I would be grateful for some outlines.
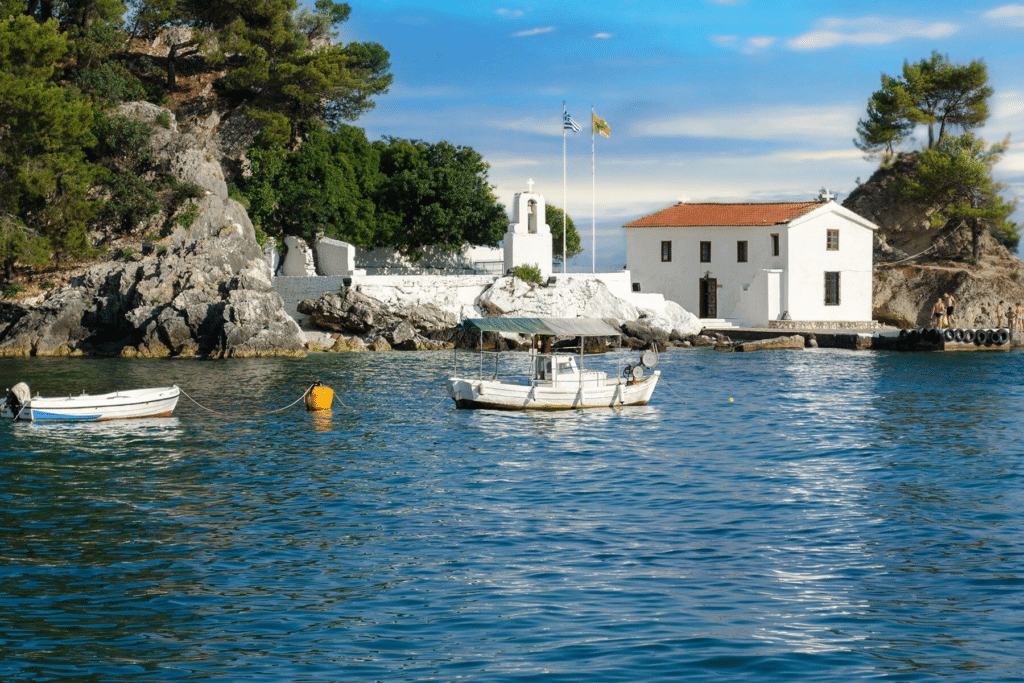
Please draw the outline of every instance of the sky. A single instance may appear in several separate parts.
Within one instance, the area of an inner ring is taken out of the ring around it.
[[[623,224],[681,201],[785,201],[814,199],[824,187],[843,199],[878,167],[853,145],[857,125],[883,73],[898,76],[905,61],[917,62],[937,50],[956,63],[984,60],[994,92],[989,121],[978,132],[989,144],[1010,136],[1012,148],[994,170],[1010,198],[1024,196],[1024,146],[1024,112],[1024,3],[936,0],[836,2],[825,0],[593,0],[583,2],[444,0],[351,0],[351,18],[340,28],[340,40],[378,42],[390,52],[393,83],[371,112],[354,121],[373,140],[388,136],[472,147],[490,164],[488,179],[506,209],[531,180],[549,204],[566,207],[583,239],[585,253],[570,261],[569,271],[618,270],[626,263]],[[608,123],[612,135],[591,140],[591,111]],[[583,130],[566,136],[563,156],[562,104]],[[928,139],[923,129],[917,133],[916,147]]]

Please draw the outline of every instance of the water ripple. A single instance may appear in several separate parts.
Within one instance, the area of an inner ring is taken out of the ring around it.
[[[174,419],[92,425],[4,425],[0,437],[0,675],[11,682],[74,679],[112,681],[526,681],[815,680],[1019,680],[1024,543],[1021,473],[1022,353],[904,355],[821,350],[807,353],[723,354],[706,350],[663,354],[665,386],[648,408],[537,414],[456,411],[441,393],[452,362],[450,354],[321,355],[309,359],[207,363],[41,359],[0,361],[10,383],[24,379],[43,394],[71,385],[94,392],[175,381],[215,413],[183,401]],[[326,415],[272,411],[293,401],[316,375],[335,388],[343,402]]]

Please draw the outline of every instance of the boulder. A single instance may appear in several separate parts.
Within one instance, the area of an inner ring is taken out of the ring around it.
[[[633,321],[626,321],[621,326],[622,331],[627,337],[639,340],[646,344],[655,343],[663,345],[669,341],[669,333],[662,329],[654,327],[648,323],[646,319],[640,319]]]
[[[765,339],[747,341],[735,345],[732,349],[738,352],[764,350],[787,349],[801,349],[805,348],[805,338],[801,335],[791,335]]]
[[[356,336],[347,337],[341,336],[329,350],[332,352],[365,352],[369,350],[367,345],[363,340]]]
[[[393,350],[391,346],[383,336],[378,336],[368,344],[368,348],[373,351],[388,351]]]
[[[478,298],[477,305],[483,315],[489,317],[581,317],[605,319],[610,318],[618,321],[635,320],[641,316],[639,310],[628,302],[613,295],[604,283],[593,279],[559,278],[554,286],[544,286],[527,282],[515,277],[501,277]]]

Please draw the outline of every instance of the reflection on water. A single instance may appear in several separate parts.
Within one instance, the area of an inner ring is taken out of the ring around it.
[[[1022,485],[1022,354],[885,354],[822,351],[732,354],[699,351],[665,353],[659,366],[666,381],[648,407],[544,413],[457,411],[443,389],[454,365],[450,353],[326,354],[303,360],[195,362],[3,360],[1,371],[46,393],[59,384],[94,392],[175,382],[214,413],[183,400],[171,419],[83,424],[2,424],[0,432],[0,676],[15,681],[74,679],[111,681],[450,680],[672,681],[686,679],[851,681],[865,678],[1007,680],[1018,678],[1019,587],[1024,580],[1024,489]],[[318,376],[344,400],[323,413],[278,409],[294,401]]]

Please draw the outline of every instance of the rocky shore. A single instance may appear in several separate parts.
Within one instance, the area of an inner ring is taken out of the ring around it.
[[[609,320],[622,331],[628,346],[726,346],[732,341],[721,334],[702,334],[697,317],[669,301],[657,310],[639,308],[613,295],[599,280],[562,278],[554,285],[529,283],[510,277],[499,278],[469,306],[436,299],[422,300],[403,292],[359,285],[300,303],[303,328],[286,310],[274,286],[272,272],[244,207],[229,196],[224,170],[244,168],[244,151],[254,132],[239,112],[223,119],[219,112],[198,110],[180,127],[170,111],[148,103],[124,104],[117,113],[152,125],[154,132],[149,143],[158,171],[201,191],[173,216],[157,216],[164,238],[143,243],[137,253],[120,252],[115,259],[89,267],[64,285],[34,296],[0,302],[0,356],[240,357],[303,356],[309,351],[419,350],[478,344],[458,327],[463,317],[591,317]],[[999,302],[1024,302],[1024,264],[986,232],[979,237],[960,227],[937,231],[930,226],[928,210],[906,206],[892,188],[909,159],[902,158],[878,171],[843,202],[844,206],[876,223],[873,314],[876,320],[896,328],[926,327],[935,298],[948,291],[958,300],[957,319],[964,327],[985,328],[1006,324],[994,316]]]
[[[4,304],[0,309],[0,355],[164,357],[178,356],[225,357],[299,356],[305,353],[305,337],[295,321],[285,312],[250,221],[242,205],[230,198],[213,138],[180,132],[169,111],[147,103],[123,105],[120,113],[154,125],[150,146],[158,165],[181,181],[200,187],[203,195],[190,201],[182,219],[168,236],[150,244],[143,252],[93,266],[63,287],[37,299]],[[157,122],[162,115],[171,119],[171,126],[165,128]]]

